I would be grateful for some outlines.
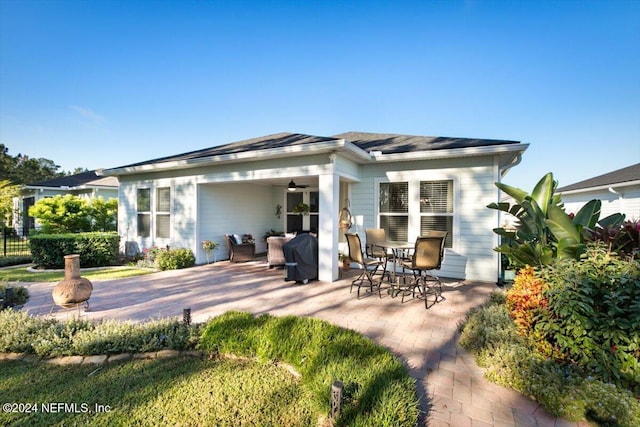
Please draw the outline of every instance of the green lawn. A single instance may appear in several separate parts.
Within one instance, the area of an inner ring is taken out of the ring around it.
[[[33,272],[27,271],[27,268],[12,268],[0,269],[0,282],[56,282],[61,281],[64,277],[64,271],[55,271]],[[137,268],[133,267],[123,266],[121,267],[115,267],[86,271],[82,271],[81,275],[89,280],[98,279],[111,279],[122,278],[147,274],[155,272],[154,270]]]
[[[86,365],[59,366],[42,363],[0,361],[0,403],[13,402],[27,403],[38,409],[37,413],[9,413],[0,410],[0,425],[25,426],[53,426],[74,425],[107,426],[130,425],[151,426],[166,425],[199,426],[207,425],[216,426],[316,426],[319,413],[313,413],[311,398],[288,371],[273,364],[246,360],[202,360],[194,358],[176,358],[174,359],[139,360],[104,366]]]
[[[186,325],[179,319],[160,319],[139,324],[111,321],[92,322],[73,318],[63,322],[8,310],[0,311],[0,352],[24,352],[46,358],[73,355],[113,354],[158,351],[162,349],[183,350],[197,349],[212,358],[205,360],[188,358],[140,360],[97,368],[93,366],[54,366],[42,363],[0,361],[0,403],[13,402],[31,403],[56,402],[109,406],[113,411],[103,414],[8,415],[0,413],[0,425],[134,425],[295,426],[318,425],[318,420],[328,415],[331,409],[331,386],[337,379],[343,383],[342,408],[335,426],[388,427],[415,426],[419,416],[419,404],[414,382],[399,359],[369,338],[318,319],[291,316],[277,317],[240,312],[228,312],[201,324]],[[289,372],[281,370],[275,362],[283,362],[293,367],[300,375],[295,377]]]

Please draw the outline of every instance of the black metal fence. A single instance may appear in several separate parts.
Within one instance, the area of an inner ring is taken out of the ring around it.
[[[0,257],[27,256],[31,255],[27,237],[28,233],[23,233],[22,230],[16,230],[15,228],[7,227],[2,227],[2,240],[0,248]]]

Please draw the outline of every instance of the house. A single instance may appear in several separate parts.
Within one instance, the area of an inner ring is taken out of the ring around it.
[[[13,227],[17,230],[22,230],[22,235],[27,236],[30,230],[35,229],[36,225],[33,217],[28,216],[28,209],[41,199],[58,195],[72,194],[81,198],[93,198],[102,197],[106,200],[113,198],[118,198],[118,181],[116,177],[106,176],[100,176],[98,170],[94,170],[72,175],[61,177],[25,185],[21,189],[21,198],[14,198],[14,210],[20,214],[14,216],[14,222]]]
[[[307,230],[318,232],[320,281],[333,281],[338,279],[338,253],[345,239],[338,223],[339,212],[347,207],[355,219],[354,230],[364,239],[364,228],[384,228],[390,240],[412,241],[429,228],[449,231],[441,275],[446,277],[496,282],[498,275],[497,236],[492,231],[498,224],[498,212],[485,207],[498,199],[500,193],[495,185],[511,167],[517,164],[528,145],[515,141],[347,132],[329,137],[290,133],[280,133],[104,170],[102,175],[119,177],[119,230],[122,240],[141,248],[156,246],[186,247],[193,250],[198,263],[203,263],[206,256],[200,245],[203,240],[217,241],[224,247],[226,233],[251,234],[256,237],[256,252],[266,252],[266,244],[261,237],[269,229],[286,231]],[[310,206],[309,215],[298,215],[293,209],[302,202]],[[226,251],[220,251],[218,259],[226,258]]]
[[[561,195],[566,211],[576,213],[584,204],[593,199],[598,199],[602,201],[601,218],[620,212],[625,214],[627,219],[636,220],[640,219],[640,162],[633,165],[562,187],[556,191]]]

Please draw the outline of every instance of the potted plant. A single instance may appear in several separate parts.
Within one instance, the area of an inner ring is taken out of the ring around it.
[[[344,269],[349,269],[350,267],[350,259],[348,255],[341,253],[338,254],[339,261],[341,264],[341,268]]]
[[[297,214],[304,215],[308,215],[310,211],[310,208],[308,204],[303,203],[299,203],[294,207],[292,212]]]
[[[504,254],[501,254],[501,279],[502,283],[510,283],[514,280],[516,271],[508,256]]]
[[[216,261],[215,256],[215,252],[219,246],[219,243],[214,241],[206,240],[202,242],[202,247],[205,251],[208,265],[210,262],[210,255],[213,250],[214,254],[214,264]]]

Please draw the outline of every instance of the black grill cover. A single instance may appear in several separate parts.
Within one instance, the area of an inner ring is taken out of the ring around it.
[[[318,247],[317,238],[309,234],[300,234],[283,245],[283,250],[286,264],[286,275],[285,280],[306,281],[318,278]]]

